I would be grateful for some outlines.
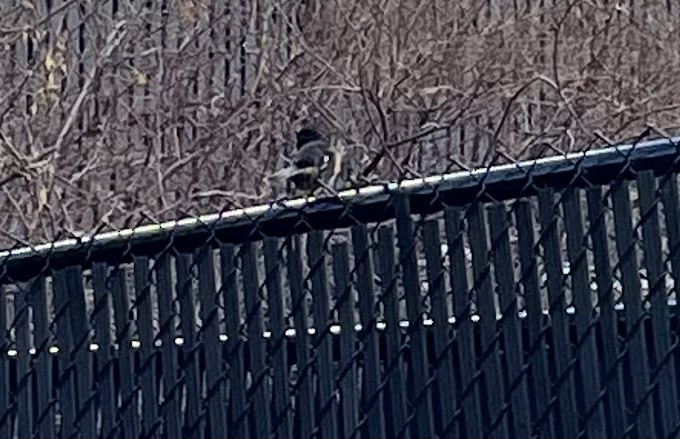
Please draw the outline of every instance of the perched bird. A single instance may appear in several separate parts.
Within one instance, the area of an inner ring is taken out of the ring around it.
[[[293,183],[296,189],[303,190],[314,190],[317,186],[317,180],[325,167],[329,159],[329,151],[330,143],[323,135],[316,130],[311,128],[304,128],[296,133],[297,143],[297,150],[291,160],[296,171],[289,178],[289,182]]]

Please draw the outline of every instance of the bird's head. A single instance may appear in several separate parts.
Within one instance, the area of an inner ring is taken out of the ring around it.
[[[316,129],[310,128],[303,128],[296,133],[297,143],[297,147],[300,148],[306,144],[313,141],[318,141],[323,139],[322,135]]]

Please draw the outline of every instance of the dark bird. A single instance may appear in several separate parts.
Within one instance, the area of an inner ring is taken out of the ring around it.
[[[317,181],[329,158],[329,140],[316,130],[311,128],[304,128],[296,133],[297,141],[297,150],[291,159],[296,171],[288,180],[295,185],[296,189],[303,190],[314,190],[317,186]]]

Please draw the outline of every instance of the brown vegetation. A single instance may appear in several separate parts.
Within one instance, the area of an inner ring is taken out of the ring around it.
[[[0,231],[4,246],[52,239],[99,228],[115,228],[258,203],[278,195],[270,177],[282,164],[282,155],[289,156],[292,133],[304,118],[315,122],[333,136],[335,149],[343,158],[343,177],[335,186],[359,184],[368,179],[390,179],[451,171],[498,161],[554,154],[629,139],[650,125],[660,134],[677,130],[677,79],[680,73],[680,48],[675,40],[680,26],[680,7],[665,0],[637,2],[606,0],[513,0],[354,0],[332,1],[275,0],[227,1],[193,0],[126,1],[18,0],[0,2],[0,183]]]

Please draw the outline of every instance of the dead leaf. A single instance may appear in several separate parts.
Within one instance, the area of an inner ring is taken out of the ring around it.
[[[50,72],[48,75],[47,82],[45,89],[48,91],[54,91],[58,89],[57,84],[56,86],[56,81],[54,73]]]
[[[51,50],[50,48],[45,55],[44,63],[45,69],[49,72],[53,71],[56,67],[56,63]]]
[[[38,202],[38,210],[41,210],[43,207],[47,205],[48,199],[48,192],[46,187],[41,187],[39,191]]]
[[[136,70],[135,79],[136,84],[140,86],[144,86],[148,85],[148,79],[147,75],[143,72]]]

